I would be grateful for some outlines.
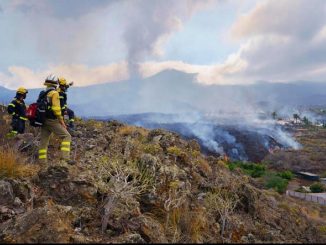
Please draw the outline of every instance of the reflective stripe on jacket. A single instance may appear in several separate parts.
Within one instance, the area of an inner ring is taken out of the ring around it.
[[[26,113],[26,106],[24,101],[21,101],[15,98],[10,104],[8,104],[7,110],[9,114],[15,117],[25,121],[27,120]]]

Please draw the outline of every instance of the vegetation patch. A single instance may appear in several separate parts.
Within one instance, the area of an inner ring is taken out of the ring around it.
[[[280,193],[284,193],[285,192],[288,185],[289,180],[290,180],[295,176],[292,172],[288,170],[279,172],[275,172],[268,170],[264,164],[260,164],[248,162],[235,161],[228,164],[228,168],[232,171],[236,169],[236,168],[240,168],[244,173],[254,178],[262,178],[263,184],[266,188],[270,189],[271,188],[275,190]]]
[[[275,190],[280,193],[284,193],[286,191],[288,184],[288,180],[281,177],[276,174],[270,173],[272,174],[266,175],[265,174],[265,179],[264,181],[265,187],[269,189],[272,188]]]
[[[276,174],[278,176],[282,178],[282,179],[291,180],[294,178],[294,175],[291,171],[287,170],[286,171],[280,172]]]
[[[326,190],[323,184],[319,182],[317,182],[313,184],[310,186],[310,189],[312,193],[321,193],[326,191]]]
[[[32,176],[38,171],[39,167],[39,166],[28,164],[19,163],[19,158],[14,150],[1,147],[0,150],[0,178],[13,177],[25,177]]]
[[[159,154],[162,150],[163,149],[159,146],[161,145],[155,144],[143,144],[142,147],[143,152],[146,153],[154,155]]]
[[[228,164],[229,169],[232,171],[237,168],[238,168],[242,169],[245,174],[249,175],[254,178],[260,177],[264,175],[266,171],[266,169],[265,165],[261,164],[251,163],[249,162],[247,163],[239,161],[235,161]]]

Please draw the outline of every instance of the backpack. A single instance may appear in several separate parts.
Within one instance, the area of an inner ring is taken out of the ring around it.
[[[32,103],[28,108],[26,112],[26,115],[30,122],[30,125],[34,127],[42,127],[46,119],[46,113],[48,109],[49,103],[47,99],[47,95],[49,92],[55,90],[53,89],[48,89],[48,90],[40,92],[38,99],[36,103]]]

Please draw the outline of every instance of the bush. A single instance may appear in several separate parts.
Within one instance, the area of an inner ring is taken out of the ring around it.
[[[118,130],[118,134],[122,135],[123,136],[127,136],[132,134],[135,130],[135,128],[131,126],[122,126],[124,127],[120,127]]]
[[[323,184],[318,182],[315,183],[310,186],[310,189],[313,194],[314,193],[320,193],[325,191],[325,188]]]
[[[265,182],[265,186],[268,188],[272,188],[278,192],[279,193],[284,193],[286,190],[288,184],[288,180],[281,178],[281,177],[274,174],[271,175],[267,176],[266,177]]]
[[[183,164],[187,164],[191,163],[190,159],[187,154],[186,152],[185,152],[181,149],[176,146],[171,147],[167,148],[167,152],[171,155],[175,157],[175,161],[177,161]]]
[[[260,177],[264,175],[266,170],[265,165],[252,163],[246,163],[238,161],[227,164],[229,168],[232,172],[235,168],[239,167],[244,170],[244,173],[254,178]]]
[[[19,160],[17,154],[14,150],[10,149],[0,148],[0,178],[11,177],[23,177],[32,176],[37,172],[38,168],[39,167],[34,165],[28,164],[22,164],[18,163]]]
[[[284,179],[289,180],[293,179],[294,175],[291,171],[284,171],[279,173],[276,175]]]
[[[236,169],[237,165],[233,163],[230,163],[227,165],[229,169],[230,170],[232,171]]]
[[[153,144],[146,144],[142,146],[143,152],[151,154],[154,154],[152,155],[160,153],[162,150],[160,146],[161,145]]]
[[[182,156],[183,152],[181,149],[175,146],[171,147],[170,146],[167,150],[168,153],[172,155],[178,156]]]
[[[250,174],[251,177],[255,178],[263,176],[265,173],[265,168],[260,166],[255,167],[253,170],[251,170],[249,174]]]

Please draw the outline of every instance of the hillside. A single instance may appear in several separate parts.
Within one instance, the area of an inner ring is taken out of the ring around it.
[[[256,242],[295,243],[312,242],[321,243],[325,241],[326,213],[325,207],[298,201],[269,190],[258,189],[254,179],[244,175],[239,171],[230,172],[225,162],[212,156],[208,157],[201,155],[197,141],[185,141],[175,133],[159,129],[149,130],[124,124],[117,121],[101,122],[92,120],[84,121],[78,120],[76,130],[73,134],[73,143],[72,156],[77,161],[76,165],[64,165],[59,162],[57,153],[58,143],[56,138],[52,138],[49,150],[51,160],[49,166],[41,166],[35,162],[35,154],[38,142],[33,136],[37,135],[37,130],[29,129],[30,134],[18,139],[6,140],[4,136],[9,126],[1,114],[0,143],[0,165],[1,169],[0,190],[0,243],[60,243],[95,243],[115,243],[128,242],[132,243],[185,242],[234,242],[251,243]]]

